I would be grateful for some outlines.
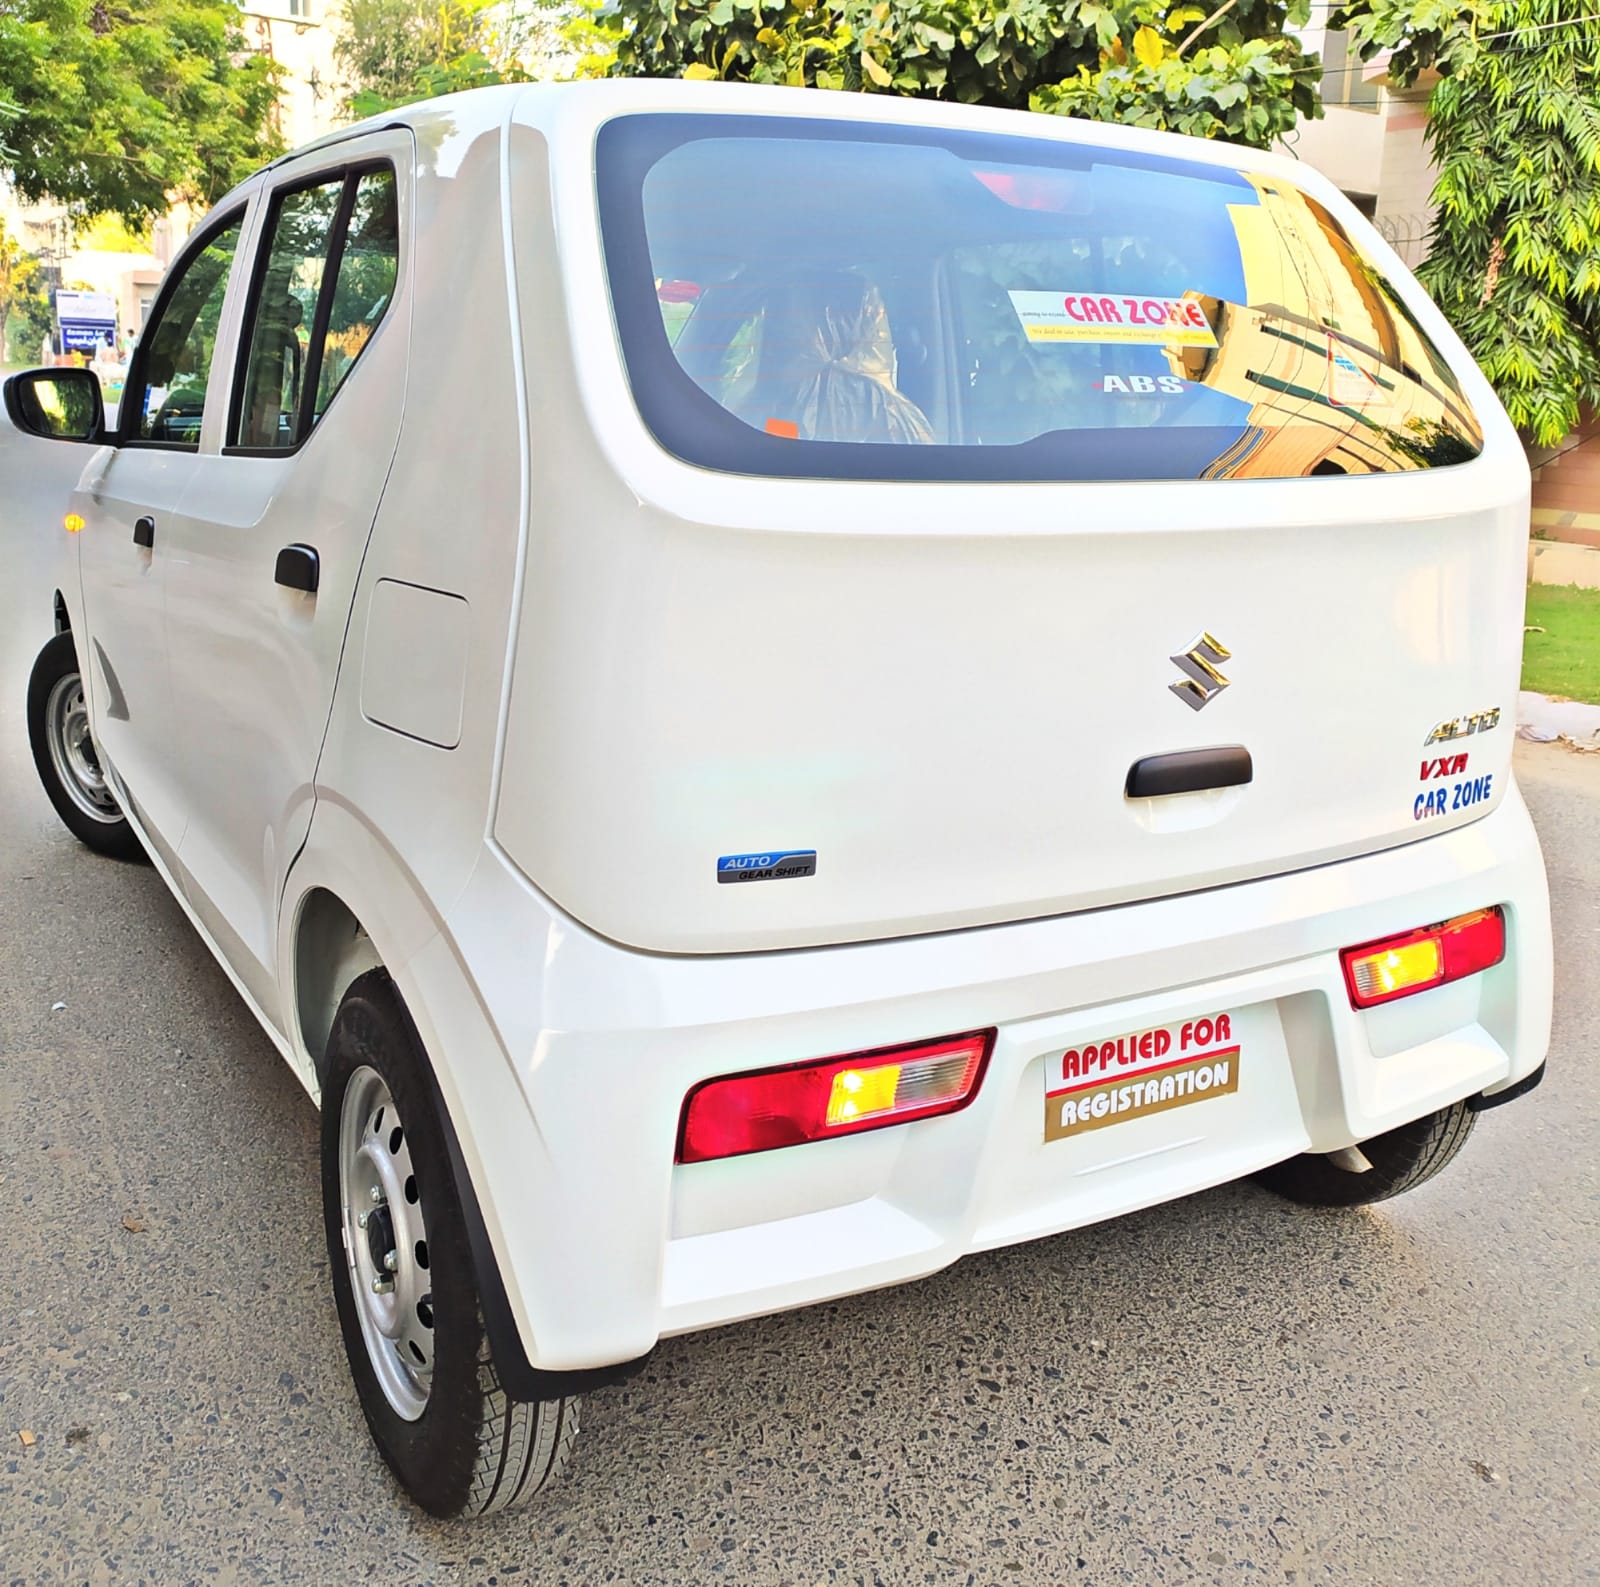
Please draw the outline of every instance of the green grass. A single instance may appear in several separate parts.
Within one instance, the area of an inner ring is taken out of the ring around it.
[[[1593,704],[1600,704],[1600,590],[1577,587],[1532,584],[1527,591],[1526,622],[1545,631],[1526,633],[1522,684],[1525,689]]]

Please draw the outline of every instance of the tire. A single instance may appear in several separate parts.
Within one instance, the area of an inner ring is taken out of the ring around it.
[[[411,1498],[436,1517],[464,1518],[512,1508],[546,1487],[565,1469],[578,1428],[576,1398],[530,1402],[513,1399],[501,1386],[486,1334],[467,1232],[421,1042],[386,972],[377,969],[356,979],[342,1000],[331,1031],[322,1092],[322,1179],[330,1268],[345,1347],[362,1410],[381,1454]],[[393,1285],[390,1293],[373,1290],[374,1279]],[[392,1251],[396,1264],[386,1272],[383,1259]]]
[[[99,853],[124,860],[145,859],[143,848],[106,781],[90,732],[80,669],[71,632],[56,634],[40,651],[30,677],[27,695],[27,724],[34,762],[43,787],[60,820],[82,843]]]
[[[1336,1166],[1327,1155],[1303,1154],[1254,1175],[1261,1184],[1294,1202],[1324,1208],[1349,1208],[1377,1203],[1413,1189],[1432,1178],[1454,1159],[1472,1132],[1476,1116],[1464,1100],[1360,1144],[1359,1149],[1372,1165],[1369,1171],[1357,1172]]]

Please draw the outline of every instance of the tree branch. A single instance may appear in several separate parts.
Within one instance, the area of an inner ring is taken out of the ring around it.
[[[1194,27],[1176,47],[1175,56],[1180,59],[1196,38],[1218,21],[1237,4],[1239,0],[1226,0],[1221,6]]]

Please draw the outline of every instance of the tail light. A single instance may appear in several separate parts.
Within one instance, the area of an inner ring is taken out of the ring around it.
[[[1448,922],[1343,950],[1341,957],[1349,997],[1354,1008],[1367,1008],[1454,981],[1498,964],[1506,953],[1503,911],[1496,907],[1453,918]]]
[[[967,1105],[977,1093],[996,1033],[991,1029],[936,1041],[851,1054],[814,1062],[712,1079],[699,1084],[686,1096],[680,1124],[676,1161],[692,1163],[751,1153],[953,1113]]]

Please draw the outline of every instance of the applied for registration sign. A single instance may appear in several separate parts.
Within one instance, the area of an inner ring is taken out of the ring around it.
[[[1106,1039],[1091,1041],[1046,1061],[1044,1141],[1052,1142],[1237,1092],[1242,1048],[1233,1038],[1234,1015],[1224,1012]]]

